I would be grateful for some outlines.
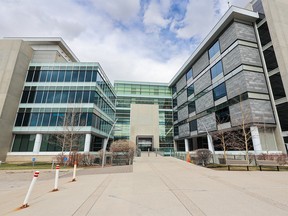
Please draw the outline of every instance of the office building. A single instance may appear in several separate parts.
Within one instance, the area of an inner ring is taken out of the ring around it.
[[[257,0],[252,2],[248,9],[233,7],[229,9],[173,78],[169,84],[173,91],[174,137],[177,150],[190,151],[202,148],[221,150],[221,147],[217,147],[218,139],[212,138],[220,131],[226,131],[232,134],[240,130],[244,125],[249,135],[249,149],[257,153],[278,151],[285,152],[284,140],[287,141],[287,113],[288,109],[287,96],[287,80],[288,70],[286,62],[288,49],[284,38],[288,36],[287,20],[282,18],[287,16],[285,12],[288,8],[288,3],[280,0],[264,1]],[[279,18],[279,14],[284,17]],[[232,148],[229,150],[237,150]]]
[[[173,147],[173,138],[172,107],[171,90],[168,86],[168,84],[161,83],[143,82],[115,81],[114,85],[117,96],[116,109],[116,116],[117,120],[115,134],[115,139],[128,139],[135,143],[137,147],[143,150],[152,150],[162,148],[169,148]]]
[[[2,61],[0,65],[1,71],[1,103],[0,118],[1,129],[0,133],[1,159],[9,161],[28,161],[35,156],[39,161],[48,160],[62,151],[63,144],[58,140],[59,134],[64,134],[71,130],[78,134],[77,139],[69,147],[65,146],[64,151],[75,150],[88,153],[100,150],[115,121],[115,104],[116,96],[113,88],[100,65],[96,63],[81,63],[76,57],[61,38],[17,38],[15,39],[4,39],[0,41]]]

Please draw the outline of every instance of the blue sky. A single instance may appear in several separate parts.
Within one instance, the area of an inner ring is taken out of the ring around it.
[[[0,0],[0,37],[62,37],[80,60],[84,62],[99,62],[112,83],[117,80],[168,82],[184,63],[201,41],[213,27],[228,8],[227,0],[60,0]],[[245,7],[250,0],[230,0],[230,4],[241,7]]]

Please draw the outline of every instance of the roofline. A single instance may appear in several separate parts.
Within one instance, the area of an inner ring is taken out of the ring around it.
[[[61,37],[4,37],[4,39],[15,39],[22,40],[26,42],[30,42],[28,43],[32,45],[37,45],[41,44],[46,45],[58,45],[68,56],[72,62],[81,62]]]
[[[183,65],[173,77],[169,83],[170,87],[176,83],[188,68],[192,66],[191,64],[195,62],[211,44],[226,27],[230,22],[234,19],[249,21],[253,22],[257,20],[259,17],[258,13],[245,9],[233,6],[231,6],[228,10],[221,18],[208,34],[192,54],[185,62]]]
[[[147,85],[158,85],[165,86],[169,87],[169,83],[153,82],[148,82],[136,81],[132,81],[118,80],[114,80],[114,86],[119,83],[120,84],[137,84],[142,85],[140,84]]]

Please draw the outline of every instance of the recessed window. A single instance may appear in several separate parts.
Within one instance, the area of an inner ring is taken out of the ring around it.
[[[197,131],[197,120],[193,120],[189,122],[190,131]]]
[[[216,116],[217,125],[218,124],[222,124],[228,122],[230,122],[230,116],[229,107],[226,107],[222,109],[215,112]]]
[[[196,111],[195,101],[192,101],[192,102],[188,104],[188,112],[189,114]]]
[[[211,69],[211,78],[213,79],[223,72],[222,62],[220,60],[218,63],[214,65]]]
[[[193,75],[192,68],[186,73],[186,78],[187,82],[190,78],[192,78]]]
[[[217,41],[209,50],[209,57],[210,59],[214,57],[219,51],[220,53],[220,48],[219,41]]]
[[[213,93],[214,101],[215,101],[227,95],[225,83],[223,83],[219,85],[213,89]]]
[[[187,88],[187,95],[188,97],[194,93],[194,85],[193,84],[191,85]]]
[[[172,90],[172,94],[176,93],[177,90],[175,85],[174,87],[173,85]]]

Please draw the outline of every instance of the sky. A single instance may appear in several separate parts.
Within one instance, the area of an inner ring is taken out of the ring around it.
[[[80,60],[82,62],[99,62],[112,84],[117,80],[163,82],[168,83],[221,17],[228,9],[228,0],[0,0],[0,37],[61,37]],[[229,0],[230,4],[235,6],[244,7],[251,0]]]

